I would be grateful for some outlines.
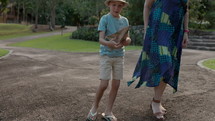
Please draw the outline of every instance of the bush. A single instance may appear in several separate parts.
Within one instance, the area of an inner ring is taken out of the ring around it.
[[[73,33],[71,37],[69,38],[74,39],[79,39],[91,41],[98,41],[99,39],[99,34],[97,30],[97,27],[84,27],[80,28],[74,32]],[[144,32],[144,26],[142,25],[138,25],[140,26],[132,26],[129,32],[130,32],[130,36],[132,41],[131,45],[139,45],[141,46],[142,44]]]
[[[98,30],[97,32],[97,27],[82,27],[78,29],[79,30],[74,31],[70,37],[72,39],[79,39],[93,41],[98,41],[99,39]]]
[[[130,36],[132,41],[131,45],[138,45],[142,46],[143,40],[144,30],[144,26],[142,25],[138,25],[140,26],[132,26],[129,32],[130,32]]]

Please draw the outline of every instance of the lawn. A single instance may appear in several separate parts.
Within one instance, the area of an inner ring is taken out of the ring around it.
[[[8,50],[2,49],[0,47],[0,57],[1,57],[9,53],[9,51]]]
[[[215,71],[215,59],[210,59],[203,62],[204,67],[205,66],[211,69],[214,69]]]
[[[6,24],[0,23],[0,40],[4,40],[14,38],[26,36],[35,35],[43,33],[48,33],[46,32],[36,32],[36,33],[31,31],[31,25],[26,26],[28,25],[14,24]]]
[[[97,42],[87,41],[83,40],[69,39],[69,37],[71,34],[72,33],[68,33],[61,36],[62,35],[57,35],[49,37],[47,37],[36,39],[31,40],[23,42],[21,42],[9,45],[12,46],[23,47],[38,48],[50,50],[66,51],[71,52],[99,52],[99,43]],[[141,46],[130,46],[126,47],[126,50],[140,50],[141,48]]]
[[[30,32],[30,28],[31,26],[24,25],[18,24],[2,24],[1,22],[0,27],[0,37],[6,36],[15,35],[22,33]]]

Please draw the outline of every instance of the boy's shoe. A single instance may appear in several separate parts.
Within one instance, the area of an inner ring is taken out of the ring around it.
[[[97,118],[97,112],[93,113],[92,113],[91,109],[90,112],[88,114],[86,121],[95,121]]]
[[[102,113],[102,118],[106,120],[107,121],[117,121],[117,118],[113,115],[108,115],[110,116],[105,115],[105,113]]]

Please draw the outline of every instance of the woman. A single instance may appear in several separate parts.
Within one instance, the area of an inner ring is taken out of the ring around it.
[[[140,77],[140,79],[136,87],[138,88],[143,85],[150,87],[154,87],[154,96],[152,101],[151,106],[153,113],[157,119],[161,119],[163,120],[166,113],[166,109],[161,105],[160,101],[167,84],[174,88],[175,92],[177,91],[179,71],[180,69],[180,62],[181,58],[182,48],[187,46],[188,38],[188,18],[189,16],[187,6],[189,0],[145,0],[144,11],[144,25],[145,33],[144,37],[143,48],[138,62],[137,63],[135,70],[133,74],[133,79],[127,83],[131,85],[136,79]]]

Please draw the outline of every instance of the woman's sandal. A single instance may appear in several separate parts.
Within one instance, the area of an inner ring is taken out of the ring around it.
[[[110,116],[105,115],[105,113],[102,113],[102,118],[106,120],[107,121],[117,121],[117,118],[113,115],[108,115]]]
[[[86,121],[95,121],[97,118],[97,112],[93,113],[92,113],[91,109],[90,112],[88,114]]]
[[[150,107],[151,107],[153,113],[156,118],[156,119],[160,120],[164,120],[165,119],[164,115],[167,113],[166,110],[162,110],[162,112],[154,112],[153,110],[152,103],[151,103]],[[156,100],[153,98],[152,102],[157,103],[160,103],[160,100]]]
[[[161,108],[163,114],[165,114],[163,115],[167,114],[167,110],[161,105],[162,106],[162,110]],[[153,102],[157,103],[161,103],[160,102],[159,100],[155,100],[153,97]]]

